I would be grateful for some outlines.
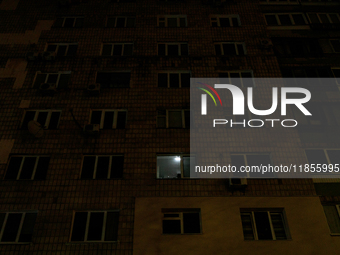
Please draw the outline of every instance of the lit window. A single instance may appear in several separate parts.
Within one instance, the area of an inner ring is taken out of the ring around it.
[[[168,208],[162,209],[163,217],[162,225],[163,230],[163,234],[201,234],[201,224],[200,209],[196,208],[181,208],[177,209]]]
[[[92,110],[91,113],[90,120],[90,124],[99,124],[101,130],[102,129],[124,129],[126,124],[127,112],[126,110]]]
[[[119,218],[119,211],[87,211],[85,212],[75,212],[74,215],[72,231],[71,238],[71,242],[100,242],[117,241],[118,228]]]
[[[32,241],[33,230],[37,216],[37,212],[31,211],[26,212],[12,212],[0,213],[0,243],[27,243]]]
[[[220,43],[215,43],[215,51],[218,56],[224,55],[228,56],[229,55],[245,55],[246,53],[245,43],[241,42],[222,42]]]
[[[178,88],[190,87],[190,71],[163,71],[158,73],[158,87]]]
[[[115,155],[109,156],[105,155],[97,156],[92,155],[84,156],[82,168],[81,179],[106,179],[123,178],[124,156],[120,155]]]
[[[9,163],[5,177],[5,179],[12,180],[42,180],[46,179],[46,176],[50,159],[50,156],[12,156]]]
[[[288,227],[286,221],[284,217],[284,213],[282,209],[253,209],[241,209],[241,217],[244,236],[244,240],[285,240],[289,239]]]
[[[21,125],[22,129],[28,129],[28,123],[33,120],[38,122],[45,129],[57,129],[58,127],[61,114],[61,110],[27,110],[25,113],[23,120]]]
[[[161,155],[157,156],[157,178],[162,179],[188,178],[192,177],[194,176],[190,176],[190,172],[192,172],[193,174],[193,170],[194,164],[189,164],[195,162],[195,157],[193,156],[186,155],[182,155],[178,154],[180,155]]]

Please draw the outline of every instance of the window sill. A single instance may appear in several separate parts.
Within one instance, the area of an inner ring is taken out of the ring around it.
[[[302,25],[298,26],[292,25],[290,26],[268,26],[268,29],[271,30],[310,30],[310,26],[308,25]]]
[[[96,244],[100,244],[111,243],[109,244],[116,243],[120,243],[119,239],[118,241],[87,241],[71,242],[67,242],[66,245],[81,245]]]

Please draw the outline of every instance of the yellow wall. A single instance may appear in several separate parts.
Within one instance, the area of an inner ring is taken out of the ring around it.
[[[319,197],[201,197],[187,198],[179,197],[159,198],[136,198],[133,253],[135,255],[169,254],[173,255],[188,254],[204,255],[221,254],[249,254],[256,255],[273,254],[278,255],[301,254],[339,254],[340,244],[340,236],[331,236]],[[244,241],[240,212],[240,208],[285,208],[289,229],[292,239],[276,241],[270,240],[262,241]],[[182,235],[162,235],[162,208],[201,208],[202,234]]]

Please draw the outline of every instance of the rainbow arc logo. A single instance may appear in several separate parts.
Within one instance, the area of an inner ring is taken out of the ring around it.
[[[203,85],[204,86],[205,86],[213,92],[217,97],[222,107],[222,102],[220,97],[216,90],[214,88],[209,85],[205,83],[197,82],[198,83]],[[200,89],[207,93],[213,100],[215,104],[216,107],[217,105],[216,101],[215,99],[211,92],[206,89],[199,87],[197,88]]]

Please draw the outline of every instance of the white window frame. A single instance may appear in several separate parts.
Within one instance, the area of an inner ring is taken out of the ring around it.
[[[308,162],[307,153],[306,155],[306,150],[323,150],[325,156],[327,160],[328,165],[329,164],[333,164],[335,163],[331,163],[329,158],[328,153],[327,151],[330,150],[335,150],[340,151],[340,148],[305,148],[304,150],[306,161],[307,162]],[[340,173],[335,173],[338,174]]]
[[[333,15],[337,15],[337,16],[340,21],[340,15],[337,13],[307,13],[307,17],[311,25],[312,24],[327,24],[325,25],[330,24],[340,24],[338,23],[333,23],[333,22],[330,17],[329,15],[331,14]],[[309,14],[315,14],[317,17],[319,21],[319,23],[312,23],[311,18],[310,20]],[[326,15],[328,19],[329,23],[323,23],[320,17],[320,15]]]
[[[188,157],[191,158],[191,157],[195,158],[195,162],[196,160],[196,156],[192,154],[184,154],[178,153],[180,154],[158,154],[156,157],[156,163],[158,158],[158,157],[167,156],[179,157],[180,159],[181,178],[182,179],[192,179],[192,177],[184,177],[184,172],[183,159],[184,157]],[[160,178],[159,175],[159,168],[157,163],[157,167],[156,171],[157,175],[157,179],[166,180],[173,179],[175,178]],[[176,177],[175,179],[177,179]]]
[[[134,16],[107,16],[106,18],[106,22],[105,27],[109,27],[107,26],[108,20],[109,19],[113,19],[113,18],[115,19],[115,23],[114,28],[117,28],[117,22],[118,18],[123,18],[125,19],[124,26],[123,28],[127,28],[127,21],[128,18],[133,18],[135,19],[135,23],[134,26],[135,28],[136,21],[136,17]],[[134,28],[132,27],[128,27],[129,28]],[[119,26],[118,28],[120,28]]]
[[[270,225],[272,237],[273,239],[270,240],[277,240],[272,222],[271,215],[271,213],[279,214],[281,215],[284,228],[286,236],[286,239],[283,240],[289,240],[291,239],[287,222],[285,215],[285,211],[283,209],[279,211],[280,210],[272,209],[265,209],[263,210],[259,209],[249,210],[248,212],[248,209],[244,210],[241,209],[241,215],[247,214],[248,216],[250,213],[252,226],[253,228],[254,240],[251,241],[259,241],[258,236],[255,218],[254,212],[267,212],[268,218]],[[243,230],[243,225],[242,228]]]
[[[186,44],[188,49],[188,55],[184,55],[184,56],[188,56],[189,54],[189,50],[188,43],[186,42],[181,42],[167,43],[163,42],[165,43],[158,43],[157,47],[157,51],[158,53],[158,48],[160,44],[164,44],[165,46],[165,56],[169,56],[168,53],[168,46],[170,45],[174,45],[178,46],[178,55],[175,56],[179,56],[183,55],[181,53],[181,44]]]
[[[63,16],[61,17],[56,17],[58,18],[62,18],[63,20],[62,26],[60,27],[64,28],[65,23],[66,19],[73,18],[74,20],[72,27],[73,28],[75,28],[76,20],[78,18],[84,19],[84,16]]]
[[[237,70],[233,71],[222,71],[218,73],[224,73],[228,74],[228,78],[226,77],[219,77],[219,79],[228,79],[230,84],[231,84],[231,80],[232,78],[230,76],[231,73],[238,73],[240,76],[241,84],[242,85],[241,88],[248,88],[246,87],[245,87],[243,83],[243,79],[251,79],[249,78],[243,78],[241,75],[243,73],[250,73],[251,75],[251,77],[254,89],[256,87],[255,84],[254,76],[253,74],[253,70]]]
[[[219,45],[220,47],[221,52],[221,56],[231,56],[229,55],[224,53],[223,46],[225,44],[233,44],[235,48],[236,55],[239,56],[240,56],[237,45],[242,45],[244,53],[244,55],[247,55],[247,51],[246,49],[245,42],[215,42],[214,45]],[[243,56],[242,54],[241,56]]]
[[[117,127],[118,112],[126,112],[126,116],[125,123],[126,126],[127,118],[127,110],[125,109],[91,109],[89,121],[89,123],[91,123],[92,113],[94,111],[99,111],[103,112],[101,114],[100,129],[103,129],[105,116],[105,112],[114,112],[114,118],[112,126],[112,129],[116,129]]]
[[[210,26],[213,27],[212,24],[212,23],[216,22],[217,23],[217,27],[221,27],[220,22],[220,18],[228,18],[229,20],[230,25],[232,25],[229,27],[240,27],[241,25],[240,16],[238,14],[235,14],[231,15],[214,15],[210,16]],[[238,23],[237,26],[235,26],[232,20],[234,18],[236,18]],[[212,20],[215,19],[214,21]]]
[[[130,42],[123,42],[121,43],[102,43],[101,52],[101,56],[106,56],[108,55],[103,55],[103,51],[104,45],[111,45],[111,54],[109,55],[113,56],[117,56],[118,55],[113,55],[113,53],[115,45],[122,45],[122,49],[120,55],[121,56],[130,56],[133,54],[129,55],[126,55],[124,54],[125,50],[125,45],[132,45],[132,54],[133,52],[133,48],[134,44]]]
[[[12,155],[10,159],[14,158],[21,157],[23,158],[17,175],[16,180],[29,180],[27,179],[22,179],[18,178],[21,176],[22,169],[24,164],[25,158],[36,158],[36,159],[33,171],[30,180],[34,180],[34,179],[36,172],[37,167],[40,159],[40,157],[48,157],[50,156],[38,155],[40,156],[24,155]],[[9,169],[7,169],[6,174],[8,170]]]
[[[91,243],[97,243],[102,242],[107,243],[111,242],[112,243],[118,242],[118,240],[116,241],[105,241],[105,235],[107,215],[108,212],[120,212],[120,210],[109,210],[105,211],[99,210],[98,211],[94,210],[89,210],[91,211],[73,211],[73,215],[71,231],[69,239],[71,243],[77,243],[82,242],[82,243],[86,242]],[[102,240],[87,240],[88,236],[89,226],[90,219],[91,217],[91,213],[104,213],[103,224],[101,239]],[[78,212],[86,212],[87,214],[87,218],[85,232],[84,240],[82,241],[73,241],[71,240],[74,226],[75,216],[75,214]]]
[[[48,43],[45,48],[45,52],[46,50],[47,52],[48,46],[52,45],[56,45],[57,46],[55,51],[53,51],[57,54],[58,54],[59,46],[67,46],[64,56],[67,56],[68,54],[69,46],[72,45],[77,45],[78,47],[78,43]]]
[[[164,73],[167,74],[167,88],[170,88],[170,74],[178,74],[179,76],[179,87],[177,88],[182,88],[182,84],[181,75],[182,73],[189,74],[191,78],[191,71],[187,70],[180,71],[170,70],[165,70],[163,71],[159,71],[157,74],[157,75],[161,73],[164,74]]]
[[[171,128],[173,127],[169,127],[169,112],[175,111],[177,112],[181,112],[182,123],[182,127],[177,128],[179,129],[182,128],[186,128],[185,123],[185,112],[187,111],[191,112],[190,111],[189,109],[166,109],[165,112],[166,110],[166,115],[158,115],[157,113],[157,119],[158,121],[158,117],[165,117],[166,119],[166,128]],[[160,111],[165,111],[163,110],[157,110]]]
[[[59,118],[57,125],[58,128],[59,126],[59,125],[61,117],[62,110],[50,110],[52,109],[41,110],[31,109],[27,109],[25,112],[21,122],[21,127],[23,124],[23,122],[25,118],[26,114],[26,112],[31,111],[35,111],[35,116],[33,120],[36,121],[37,121],[39,113],[45,112],[49,113],[48,114],[46,118],[45,124],[43,126],[44,130],[45,128],[46,130],[49,125],[52,113],[54,112],[58,112],[60,113]]]
[[[96,176],[97,168],[98,158],[101,157],[109,157],[108,174],[107,179],[111,179],[111,175],[112,159],[114,157],[125,157],[122,155],[83,155],[83,158],[81,166],[80,176],[81,176],[84,162],[85,157],[96,157],[95,161],[95,165],[93,171],[93,175],[92,179],[95,180],[97,180]],[[114,178],[117,179],[123,179],[121,178]],[[102,180],[101,178],[100,180]]]
[[[30,242],[19,242],[19,238],[22,230],[22,225],[23,227],[24,220],[26,216],[26,213],[39,213],[36,211],[20,211],[16,212],[0,212],[6,214],[4,220],[2,228],[0,230],[0,240],[2,239],[6,224],[7,224],[8,215],[11,214],[22,214],[20,222],[18,231],[16,237],[15,241],[13,242],[0,242],[0,244],[8,244],[21,243],[25,244],[26,243],[32,243]]]
[[[171,18],[176,18],[177,24],[177,28],[181,27],[180,24],[180,19],[183,18],[185,19],[185,26],[183,27],[187,27],[187,16],[185,15],[158,15],[157,18],[157,26],[160,27],[160,23],[164,23],[164,27],[168,27],[168,19]],[[164,18],[164,21],[162,21],[159,19]]]
[[[198,234],[202,234],[202,225],[201,214],[201,210],[197,211],[194,210],[190,211],[191,210],[185,211],[181,211],[180,209],[171,211],[173,210],[166,208],[166,209],[170,210],[166,212],[162,211],[163,216],[162,218],[162,223],[164,219],[165,220],[169,221],[172,220],[180,220],[181,228],[181,233],[172,233],[174,234],[168,233],[163,233],[163,228],[162,230],[162,234],[165,235],[189,235]],[[198,213],[199,217],[200,231],[200,233],[184,233],[184,224],[183,213]],[[167,214],[179,214],[179,217],[165,217],[164,215]]]
[[[279,25],[269,25],[267,22],[266,17],[265,20],[268,27],[276,27],[274,28],[281,27],[289,27],[291,30],[292,28],[290,27],[295,26],[298,29],[306,28],[310,29],[308,20],[305,14],[300,12],[296,12],[298,13],[265,13],[264,16],[269,15],[274,15],[277,21],[277,24]],[[281,25],[280,18],[279,20],[279,15],[288,15],[292,24],[290,25]],[[296,25],[294,20],[292,16],[292,15],[296,15],[298,14],[302,15],[303,19],[304,19],[305,23],[304,25]]]
[[[72,74],[72,72],[71,71],[67,71],[51,72],[47,73],[39,71],[37,71],[33,82],[34,85],[38,74],[45,74],[46,76],[44,83],[47,83],[49,76],[50,75],[58,75],[57,80],[55,84],[56,84],[56,88],[57,88],[59,84],[60,76],[63,74]]]

